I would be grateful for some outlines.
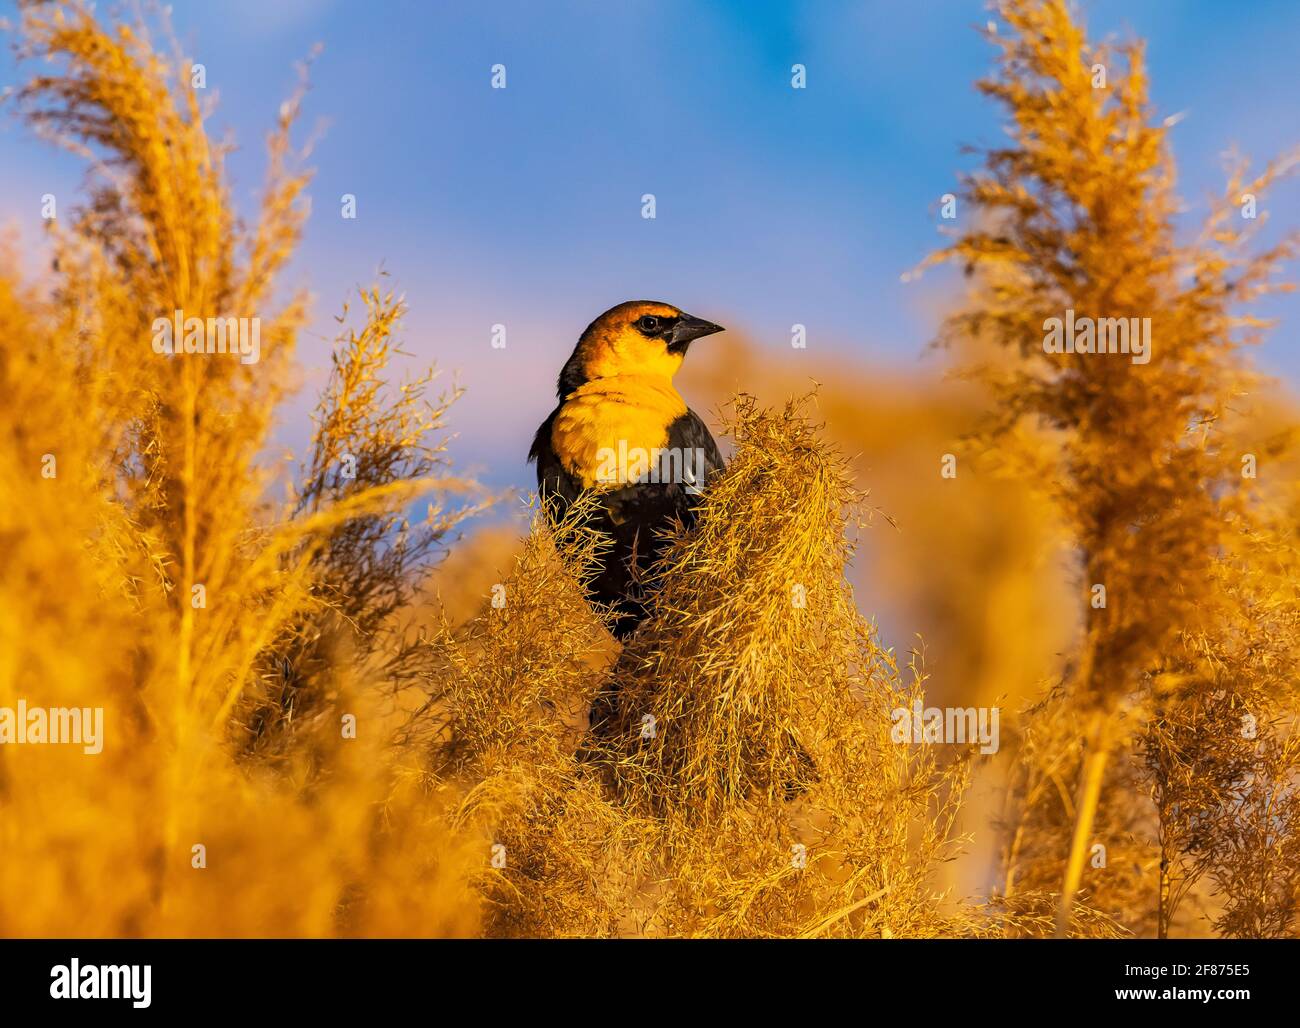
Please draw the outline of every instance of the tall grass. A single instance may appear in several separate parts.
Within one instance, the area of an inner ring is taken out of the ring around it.
[[[269,503],[270,473],[260,458],[275,409],[285,395],[301,301],[272,306],[276,278],[298,241],[307,175],[291,168],[296,99],[285,104],[270,139],[270,170],[259,218],[247,228],[231,212],[218,149],[209,144],[199,103],[179,63],[159,58],[141,26],[107,29],[79,5],[24,7],[20,50],[43,68],[16,97],[29,122],[91,161],[89,201],[51,229],[56,271],[45,290],[23,290],[4,277],[0,382],[9,400],[0,416],[5,451],[0,489],[6,556],[0,575],[4,652],[0,704],[104,707],[107,739],[99,757],[57,746],[7,747],[0,754],[4,843],[0,919],[6,934],[324,934],[343,930],[391,932],[469,931],[478,913],[448,877],[456,854],[425,798],[396,788],[372,671],[362,659],[387,627],[405,577],[427,544],[395,539],[395,521],[416,494],[438,486],[422,442],[438,413],[418,414],[419,391],[376,415],[367,394],[330,393],[365,430],[355,488],[335,489],[315,466],[296,506]],[[193,317],[244,316],[262,318],[262,363],[248,367],[224,356],[161,356],[151,350],[152,322],[178,309]],[[373,297],[366,328],[341,349],[339,372],[374,379],[385,362],[370,343],[390,332],[397,308]],[[292,718],[296,736],[274,764],[240,757]],[[370,587],[359,610],[340,600],[339,578]],[[348,423],[325,419],[317,441],[347,440]],[[329,715],[296,720],[307,694]],[[371,877],[407,898],[357,890]],[[343,737],[343,716],[357,718],[356,739]],[[432,538],[447,527],[435,516]]]
[[[999,55],[995,73],[979,87],[1006,110],[1008,143],[984,153],[984,166],[965,183],[974,218],[936,258],[961,264],[972,280],[967,302],[945,323],[941,343],[982,353],[971,372],[991,390],[995,410],[975,444],[1037,479],[1073,540],[1084,635],[1029,735],[1005,882],[1060,880],[1059,931],[1067,931],[1073,902],[1097,847],[1115,846],[1125,871],[1111,872],[1112,853],[1089,878],[1093,897],[1122,921],[1167,934],[1180,900],[1203,873],[1215,879],[1229,906],[1252,905],[1254,927],[1294,921],[1294,879],[1245,894],[1237,864],[1284,861],[1299,827],[1287,806],[1300,774],[1291,741],[1298,696],[1282,671],[1294,662],[1296,588],[1267,563],[1294,560],[1294,538],[1273,502],[1283,464],[1275,444],[1263,491],[1247,471],[1261,441],[1245,399],[1258,385],[1242,354],[1269,326],[1252,311],[1259,297],[1291,286],[1276,280],[1280,264],[1296,254],[1297,234],[1258,247],[1261,221],[1241,217],[1245,197],[1267,198],[1277,179],[1297,164],[1293,154],[1252,175],[1234,160],[1223,195],[1214,200],[1201,234],[1186,243],[1177,229],[1178,200],[1166,122],[1151,111],[1142,45],[1092,45],[1063,0],[1006,0],[995,11],[1010,29],[986,34]],[[1090,318],[1149,318],[1153,328],[1149,364],[1114,355],[1048,353],[1042,342],[1047,321],[1069,310]],[[1255,803],[1274,811],[1256,825],[1248,859],[1230,841]],[[1025,426],[1049,440],[1049,460],[1026,459]],[[1056,788],[1063,777],[1075,783],[1072,797]],[[1062,873],[1059,852],[1066,837],[1069,855]]]

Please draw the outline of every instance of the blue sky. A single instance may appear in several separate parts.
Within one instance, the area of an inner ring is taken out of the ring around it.
[[[213,127],[232,131],[242,146],[231,163],[237,202],[250,211],[263,175],[263,135],[295,81],[294,64],[320,42],[304,123],[327,122],[314,156],[313,216],[288,282],[311,288],[314,324],[299,348],[310,375],[299,408],[287,415],[282,440],[298,446],[340,304],[383,265],[410,303],[406,348],[456,375],[468,391],[453,415],[457,459],[497,486],[531,484],[523,459],[534,428],[552,407],[554,377],[582,328],[601,310],[629,297],[663,299],[743,333],[784,360],[808,359],[788,344],[791,323],[808,325],[810,355],[830,351],[880,363],[913,365],[933,334],[937,279],[906,286],[899,278],[938,243],[936,200],[973,161],[959,147],[999,141],[998,112],[971,87],[992,56],[973,28],[988,18],[981,2],[704,2],[436,3],[419,0],[175,0],[172,19],[185,51],[203,63],[221,103]],[[1233,144],[1260,161],[1300,142],[1300,4],[1279,0],[1106,2],[1081,4],[1092,36],[1133,33],[1148,39],[1154,103],[1161,114],[1187,113],[1173,134],[1182,190],[1193,220],[1222,180],[1220,154]],[[0,116],[0,220],[36,244],[40,194],[73,195],[82,179],[76,162],[36,142],[11,116]],[[1300,300],[1288,297],[1268,309],[1285,320],[1258,361],[1300,387]],[[1269,205],[1274,227],[1300,225],[1300,184],[1288,183]],[[790,66],[807,65],[808,89],[790,89]],[[19,80],[7,53],[0,61],[0,88]],[[338,216],[343,193],[357,196],[357,220]],[[490,348],[491,325],[507,325],[507,349]],[[507,89],[489,89],[492,64],[507,68]],[[640,197],[657,195],[657,219],[640,218]]]

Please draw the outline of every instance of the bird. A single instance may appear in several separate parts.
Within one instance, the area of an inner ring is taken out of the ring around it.
[[[588,598],[611,609],[613,636],[625,641],[648,616],[647,573],[666,545],[663,531],[677,523],[692,527],[709,480],[726,466],[715,441],[702,419],[689,408],[672,381],[693,342],[725,329],[664,302],[639,300],[620,303],[602,313],[585,329],[557,378],[558,405],[538,428],[528,458],[536,464],[538,487],[549,516],[557,523],[583,492],[595,491],[599,502],[586,524],[609,537],[600,567],[588,586]]]

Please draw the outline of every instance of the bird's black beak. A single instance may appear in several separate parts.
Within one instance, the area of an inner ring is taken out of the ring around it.
[[[689,315],[683,314],[672,328],[669,338],[668,350],[675,353],[684,353],[691,342],[702,337],[724,331],[723,327],[708,321]]]

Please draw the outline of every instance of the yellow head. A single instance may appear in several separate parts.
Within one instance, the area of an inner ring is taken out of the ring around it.
[[[606,311],[587,327],[561,374],[558,391],[562,399],[585,383],[604,378],[632,376],[670,379],[677,371],[690,344],[695,339],[721,331],[721,326],[694,317],[669,304],[650,301],[627,301]]]

